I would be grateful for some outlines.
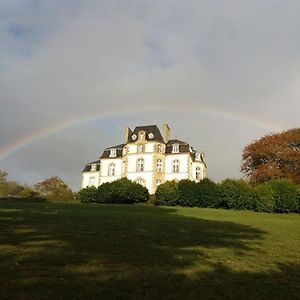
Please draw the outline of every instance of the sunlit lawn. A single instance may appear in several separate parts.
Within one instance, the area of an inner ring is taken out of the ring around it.
[[[26,203],[0,203],[0,299],[300,299],[300,215],[289,215],[265,214],[251,212],[188,208],[159,208],[148,206],[72,204]]]

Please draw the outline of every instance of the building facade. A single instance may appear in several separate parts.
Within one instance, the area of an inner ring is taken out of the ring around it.
[[[170,129],[168,124],[163,124],[163,128],[162,135],[157,125],[143,126],[137,126],[133,131],[129,128],[125,128],[125,133],[124,144],[114,146],[105,149],[99,159],[86,165],[82,173],[83,178],[82,183],[82,188],[90,186],[98,186],[104,183],[113,181],[124,177],[141,184],[147,188],[150,194],[155,193],[157,186],[166,181],[188,179],[198,182],[206,177],[206,164],[204,158],[204,154],[195,150],[186,142],[176,139],[170,139]]]

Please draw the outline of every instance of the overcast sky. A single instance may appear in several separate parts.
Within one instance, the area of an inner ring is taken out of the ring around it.
[[[299,127],[300,93],[300,1],[284,0],[189,1],[163,0],[128,1],[72,0],[0,0],[0,169],[5,169],[9,174],[9,179],[31,184],[51,176],[60,176],[75,190],[80,189],[81,171],[86,163],[97,159],[105,147],[123,142],[124,127],[129,126],[157,124],[161,128],[162,123],[167,121],[171,128],[171,137],[187,141],[195,148],[205,152],[208,166],[208,176],[217,181],[230,177],[240,178],[241,152],[245,145],[270,132]]]

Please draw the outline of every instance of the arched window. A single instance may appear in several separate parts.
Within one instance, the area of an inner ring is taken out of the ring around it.
[[[173,169],[173,173],[179,173],[179,160],[175,159],[177,160],[173,160],[173,166],[172,164]]]
[[[114,163],[110,163],[108,167],[108,176],[114,176],[115,174],[115,164]]]
[[[161,159],[157,159],[157,172],[162,172],[162,160]]]
[[[92,176],[94,177],[90,177],[89,180],[89,186],[95,186],[96,182],[96,177]]]
[[[147,185],[146,184],[146,183],[144,179],[139,177],[139,178],[136,179],[136,183],[141,184],[143,186]]]
[[[137,160],[137,164],[136,168],[137,172],[143,172],[144,170],[144,159],[140,158]]]
[[[199,181],[201,180],[201,168],[200,167],[196,167],[196,175],[195,173],[196,177],[196,180]]]
[[[145,145],[143,144],[141,144],[137,146],[138,153],[142,153],[145,152]]]

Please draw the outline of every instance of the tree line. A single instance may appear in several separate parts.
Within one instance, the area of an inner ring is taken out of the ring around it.
[[[0,170],[0,198],[4,199],[7,198],[33,199],[44,199],[52,201],[72,201],[75,199],[74,194],[68,186],[63,180],[56,176],[48,178],[42,181],[37,183],[31,187],[27,185],[24,185],[14,181],[7,180],[7,175],[8,175],[6,171]]]
[[[199,183],[187,180],[166,182],[158,187],[155,197],[151,197],[151,201],[157,205],[173,205],[222,208],[239,209],[249,209],[257,211],[274,212],[287,212],[299,210],[300,176],[300,127],[277,133],[269,134],[245,146],[241,156],[243,160],[241,170],[245,176],[244,180],[227,179],[218,184],[206,178]],[[58,177],[50,177],[30,187],[16,182],[7,180],[7,172],[0,170],[0,197],[13,196],[23,198],[35,198],[39,197],[53,201],[72,201],[76,199],[83,202],[118,203],[129,203],[144,202],[149,199],[148,191],[138,184],[124,178],[111,183],[104,184],[97,188],[91,187],[81,190],[77,193],[73,193],[66,183]]]

